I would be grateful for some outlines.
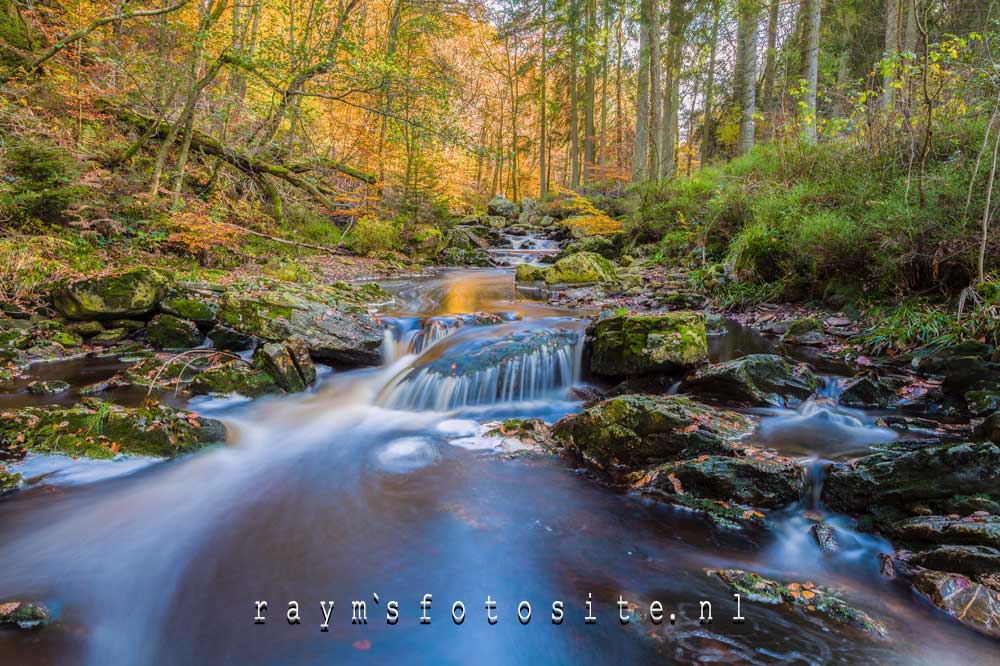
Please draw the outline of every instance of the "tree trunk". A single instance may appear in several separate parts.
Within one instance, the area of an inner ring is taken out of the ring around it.
[[[774,109],[774,85],[776,73],[777,55],[777,32],[779,13],[779,0],[770,0],[767,31],[767,48],[762,89],[762,96],[761,105],[766,112]]]
[[[637,87],[636,119],[632,161],[631,178],[633,182],[644,181],[648,177],[649,127],[650,48],[648,27],[651,19],[653,0],[640,0],[639,55],[639,61]]]
[[[886,0],[886,12],[885,41],[883,57],[891,57],[897,54],[899,50],[899,38],[900,4],[901,0]],[[890,110],[893,104],[895,95],[895,77],[893,73],[894,69],[884,73],[882,92],[880,101],[883,109]]]
[[[665,79],[661,136],[660,176],[667,179],[674,175],[676,164],[675,152],[677,140],[677,121],[679,110],[680,79],[683,62],[683,35],[687,22],[687,18],[684,0],[673,0],[670,4],[668,23],[667,57],[664,69]]]
[[[649,34],[650,68],[649,117],[649,144],[648,177],[654,180],[659,177],[661,146],[662,137],[661,132],[662,112],[660,107],[662,94],[661,83],[660,14],[657,0],[653,0],[648,30]]]
[[[593,168],[596,163],[596,134],[595,111],[596,89],[596,74],[597,4],[596,0],[586,0],[586,7],[585,46],[584,50],[585,66],[584,117],[584,181],[589,182],[593,177]]]
[[[704,167],[710,159],[714,133],[713,121],[712,117],[716,59],[717,55],[717,40],[720,17],[720,0],[713,0],[712,11],[712,24],[710,40],[710,50],[705,93],[702,145],[700,152],[700,166]]]
[[[820,43],[821,13],[821,0],[808,0],[808,13],[806,17],[806,59],[804,73],[806,87],[802,120],[804,136],[808,144],[814,144],[818,141],[817,128],[817,98],[818,62]]]
[[[570,125],[570,167],[571,171],[570,182],[570,188],[574,190],[578,189],[580,185],[579,143],[579,103],[577,75],[579,59],[578,38],[579,0],[570,0],[569,11],[570,66],[569,79]]]
[[[758,0],[738,0],[738,41],[737,48],[738,84],[737,88],[740,112],[740,126],[738,144],[738,155],[745,155],[752,150],[754,143],[756,101],[755,97],[756,79],[756,43],[759,12]]]
[[[547,12],[546,5],[548,0],[541,0],[541,28],[540,85],[541,89],[540,112],[539,170],[539,197],[544,198],[547,192],[547,138],[547,74],[546,70],[547,44]]]

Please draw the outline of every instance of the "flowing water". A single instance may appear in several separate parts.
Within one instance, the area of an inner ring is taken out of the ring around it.
[[[34,456],[20,467],[26,475],[48,474],[29,489],[0,500],[0,599],[38,599],[55,611],[57,621],[36,633],[0,631],[0,664],[285,664],[366,661],[618,663],[883,664],[996,664],[996,645],[970,633],[878,574],[875,554],[890,547],[878,538],[855,533],[846,516],[825,516],[840,532],[841,549],[822,554],[809,537],[809,516],[825,512],[817,499],[824,460],[862,452],[868,444],[897,437],[864,414],[835,406],[836,378],[828,379],[826,392],[794,410],[765,410],[756,440],[801,458],[813,473],[813,490],[795,507],[773,514],[777,529],[766,535],[715,529],[697,515],[604,487],[563,459],[547,456],[512,457],[510,440],[482,437],[482,423],[513,416],[538,416],[552,421],[581,408],[568,389],[578,382],[584,313],[517,298],[509,271],[454,271],[429,280],[387,283],[397,300],[384,314],[387,364],[381,368],[329,373],[308,393],[255,401],[197,400],[190,407],[227,422],[230,443],[170,462],[124,461],[85,463]],[[878,641],[777,608],[743,601],[744,624],[733,623],[735,600],[705,567],[743,567],[780,578],[839,587],[847,599],[885,622],[892,641]],[[759,342],[733,331],[712,345],[716,359],[754,351]],[[628,625],[618,622],[618,595],[637,606]],[[654,625],[647,610],[654,600],[676,621]],[[367,623],[352,624],[352,600],[366,601]],[[301,605],[300,624],[288,624],[286,610],[293,599]],[[565,618],[558,626],[549,619],[555,601],[563,601]],[[452,605],[461,600],[467,612],[462,625],[452,622]],[[699,623],[702,600],[712,602],[713,623]],[[430,624],[421,624],[421,599],[431,594]],[[265,624],[254,623],[258,600],[268,601]],[[517,620],[521,601],[532,604],[529,624]],[[335,603],[326,632],[321,601]],[[398,623],[385,621],[391,601],[398,602]],[[596,623],[584,622],[590,599]]]

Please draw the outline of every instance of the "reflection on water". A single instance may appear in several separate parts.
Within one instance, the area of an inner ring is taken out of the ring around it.
[[[424,355],[402,354],[387,367],[332,374],[312,393],[238,403],[199,403],[229,425],[231,444],[91,483],[37,486],[0,501],[0,598],[36,598],[58,611],[57,622],[36,633],[0,632],[0,655],[4,664],[269,664],[336,663],[368,657],[373,661],[531,663],[964,664],[988,663],[996,647],[948,622],[876,574],[871,555],[887,545],[851,532],[849,520],[825,516],[843,535],[840,554],[828,558],[809,544],[807,511],[823,512],[805,497],[803,505],[773,516],[780,527],[769,535],[716,530],[697,515],[603,487],[555,457],[503,460],[481,437],[481,424],[510,416],[538,415],[551,420],[578,408],[553,380],[543,383],[554,395],[497,395],[503,403],[449,401],[445,411],[392,409],[377,399],[407,370],[473,362],[504,339],[558,329],[578,333],[580,325],[564,318],[578,314],[515,299],[509,273],[478,271],[447,274],[424,283],[391,285],[398,298],[387,317],[454,315],[459,308],[505,313],[502,324],[461,327],[423,348]],[[729,622],[735,609],[728,591],[703,573],[705,567],[745,567],[787,579],[840,587],[847,598],[886,622],[892,643],[871,642],[840,626],[824,627],[775,607],[743,602],[744,625]],[[842,424],[845,444],[873,428],[863,417],[856,421],[816,420],[795,435],[774,436],[782,449],[805,450],[814,434]],[[638,605],[637,620],[658,600],[677,624],[617,621],[618,595]],[[353,599],[367,599],[368,624],[350,624]],[[301,624],[291,625],[283,618],[290,599],[301,603]],[[567,619],[559,626],[549,622],[551,603],[563,600]],[[328,632],[321,631],[321,601],[336,601]],[[698,623],[700,599],[712,601],[716,622]],[[420,599],[432,593],[431,625],[420,625]],[[462,600],[468,615],[462,626],[450,622],[451,604]],[[269,601],[267,624],[253,624],[256,599]],[[517,622],[517,605],[524,599],[534,608],[530,625]],[[399,624],[384,622],[388,601],[399,602]],[[496,600],[497,625],[486,622],[486,597]],[[588,594],[594,600],[597,624],[584,624]],[[534,374],[552,372],[560,360],[536,361]],[[774,414],[775,423],[808,415]],[[518,377],[531,377],[531,369],[522,362]]]

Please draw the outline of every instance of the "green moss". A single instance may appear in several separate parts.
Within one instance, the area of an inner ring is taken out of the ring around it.
[[[101,319],[106,320],[145,315],[153,311],[162,297],[164,277],[153,271],[142,267],[126,271],[72,282],[53,292],[53,300],[57,311],[68,318],[79,320]]]
[[[619,376],[670,371],[674,371],[707,361],[707,341],[704,312],[669,312],[669,313],[632,315],[624,314],[601,318],[587,330],[593,341],[590,362],[591,371],[602,376]]]

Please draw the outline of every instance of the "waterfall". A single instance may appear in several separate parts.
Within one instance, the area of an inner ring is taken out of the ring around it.
[[[555,329],[542,329],[517,332],[486,338],[467,335],[433,354],[429,361],[420,359],[389,382],[377,400],[380,405],[397,409],[446,411],[464,406],[535,400],[550,396],[553,392],[570,387],[579,379],[582,350],[582,336],[580,332]]]
[[[407,354],[421,354],[432,346],[451,335],[466,323],[466,319],[474,317],[474,315],[466,316],[444,316],[423,318],[414,318],[386,320],[386,326],[384,330],[383,355],[386,364],[390,364]]]

